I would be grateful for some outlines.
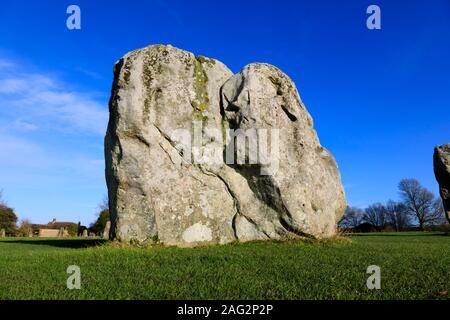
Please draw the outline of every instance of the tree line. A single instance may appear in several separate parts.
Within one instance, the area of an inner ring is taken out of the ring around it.
[[[442,200],[424,187],[415,179],[402,179],[398,185],[401,201],[396,201],[390,200],[385,203],[376,203],[371,205],[364,209],[353,207],[348,207],[338,225],[340,229],[359,231],[381,231],[389,227],[396,231],[401,231],[416,225],[421,231],[427,227],[435,225],[441,225],[447,223],[444,211]],[[27,236],[30,225],[32,224],[26,219],[20,221],[19,227],[17,227],[18,218],[13,209],[9,207],[2,197],[2,190],[0,190],[0,230],[4,229],[7,235]],[[88,230],[96,234],[101,233],[104,229],[107,221],[110,219],[108,207],[108,201],[106,197],[99,206],[98,216],[95,222],[91,224]]]
[[[13,208],[11,208],[3,198],[3,190],[0,188],[0,230],[5,230],[5,234],[8,236],[28,236],[34,224],[27,219],[23,219],[19,220]],[[81,226],[83,229],[87,229],[89,233],[93,233],[97,235],[101,234],[105,228],[107,221],[110,220],[108,205],[108,200],[106,197],[99,206],[99,212],[98,210],[96,221],[90,224],[89,228]],[[74,228],[69,228],[68,232],[71,236],[75,236],[80,233],[75,224]]]
[[[338,225],[341,229],[361,231],[369,231],[372,229],[380,231],[389,227],[396,231],[401,231],[412,226],[416,226],[423,231],[426,227],[445,224],[446,220],[442,200],[424,187],[415,179],[404,179],[399,182],[398,188],[401,200],[397,201],[390,200],[385,203],[376,203],[371,205],[364,209],[353,207],[348,207],[344,215]]]
[[[16,224],[18,219],[17,216],[12,208],[8,207],[8,206],[6,202],[3,198],[3,192],[4,191],[0,190],[0,230],[3,229],[7,235],[12,235],[16,234]]]

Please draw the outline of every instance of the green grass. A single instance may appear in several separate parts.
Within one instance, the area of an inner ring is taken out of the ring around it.
[[[350,241],[319,242],[309,243],[300,241],[280,242],[257,242],[198,248],[153,247],[147,248],[121,247],[96,240],[70,239],[66,240],[34,239],[3,239],[0,243],[0,299],[438,299],[449,299],[450,283],[450,237],[437,233],[412,233],[390,234],[381,233],[352,237]],[[81,269],[82,287],[79,291],[66,289],[67,272],[68,265],[78,265]],[[368,290],[366,286],[368,265],[377,265],[381,267],[381,290]]]

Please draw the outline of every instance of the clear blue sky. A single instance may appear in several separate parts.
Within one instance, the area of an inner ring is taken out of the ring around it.
[[[312,116],[322,144],[332,152],[338,161],[349,204],[360,206],[397,197],[397,184],[401,178],[416,177],[428,188],[437,193],[432,167],[432,154],[434,145],[450,142],[450,1],[440,0],[428,1],[261,1],[171,1],[167,0],[145,1],[80,1],[12,1],[1,0],[0,5],[0,185],[8,202],[21,218],[28,218],[35,222],[46,222],[55,217],[60,220],[81,221],[86,225],[94,220],[98,204],[106,194],[103,158],[103,138],[107,122],[107,106],[111,85],[113,63],[128,51],[154,43],[171,44],[198,54],[218,58],[237,73],[245,64],[256,61],[274,64],[290,76],[296,83],[301,96]],[[81,7],[81,30],[67,30],[66,25],[66,7],[75,3]],[[366,25],[366,9],[372,3],[381,7],[381,30],[367,30]]]

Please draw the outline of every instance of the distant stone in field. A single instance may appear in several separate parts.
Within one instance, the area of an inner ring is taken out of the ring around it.
[[[109,239],[109,238],[111,223],[110,221],[107,221],[105,227],[104,231],[103,232],[103,239]]]
[[[295,85],[290,78],[274,66],[259,63],[251,64],[235,75],[221,62],[169,46],[154,45],[128,53],[116,63],[110,105],[110,117],[105,142],[106,174],[110,202],[111,236],[119,240],[145,242],[157,240],[164,244],[188,245],[269,239],[286,239],[299,236],[325,238],[335,235],[336,224],[347,206],[337,165],[332,155],[321,146],[309,114],[299,96]]]
[[[65,233],[65,231],[64,227],[62,227],[59,229],[58,236],[59,237],[64,237]]]
[[[434,170],[436,178],[439,184],[441,198],[442,198],[447,218],[450,223],[450,143],[441,146],[437,146],[434,151]]]
[[[6,234],[5,229],[0,229],[0,238],[6,237]]]
[[[88,237],[88,230],[86,229],[84,229],[82,233],[82,237]]]

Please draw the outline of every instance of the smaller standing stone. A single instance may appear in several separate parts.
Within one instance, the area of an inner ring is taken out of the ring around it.
[[[82,233],[82,237],[88,237],[88,230],[86,229],[84,229]]]
[[[111,222],[109,221],[107,221],[105,227],[104,231],[103,232],[103,239],[109,239],[109,237]]]
[[[64,237],[64,231],[65,231],[63,227],[61,227],[58,234],[58,237]]]
[[[443,202],[444,208],[447,218],[450,223],[450,143],[441,146],[437,146],[434,151],[434,171],[436,179],[439,185],[440,193]]]
[[[28,237],[33,237],[33,230],[34,229],[30,228],[28,230]]]
[[[1,229],[0,232],[0,238],[2,238],[6,237],[6,234],[5,229]]]

